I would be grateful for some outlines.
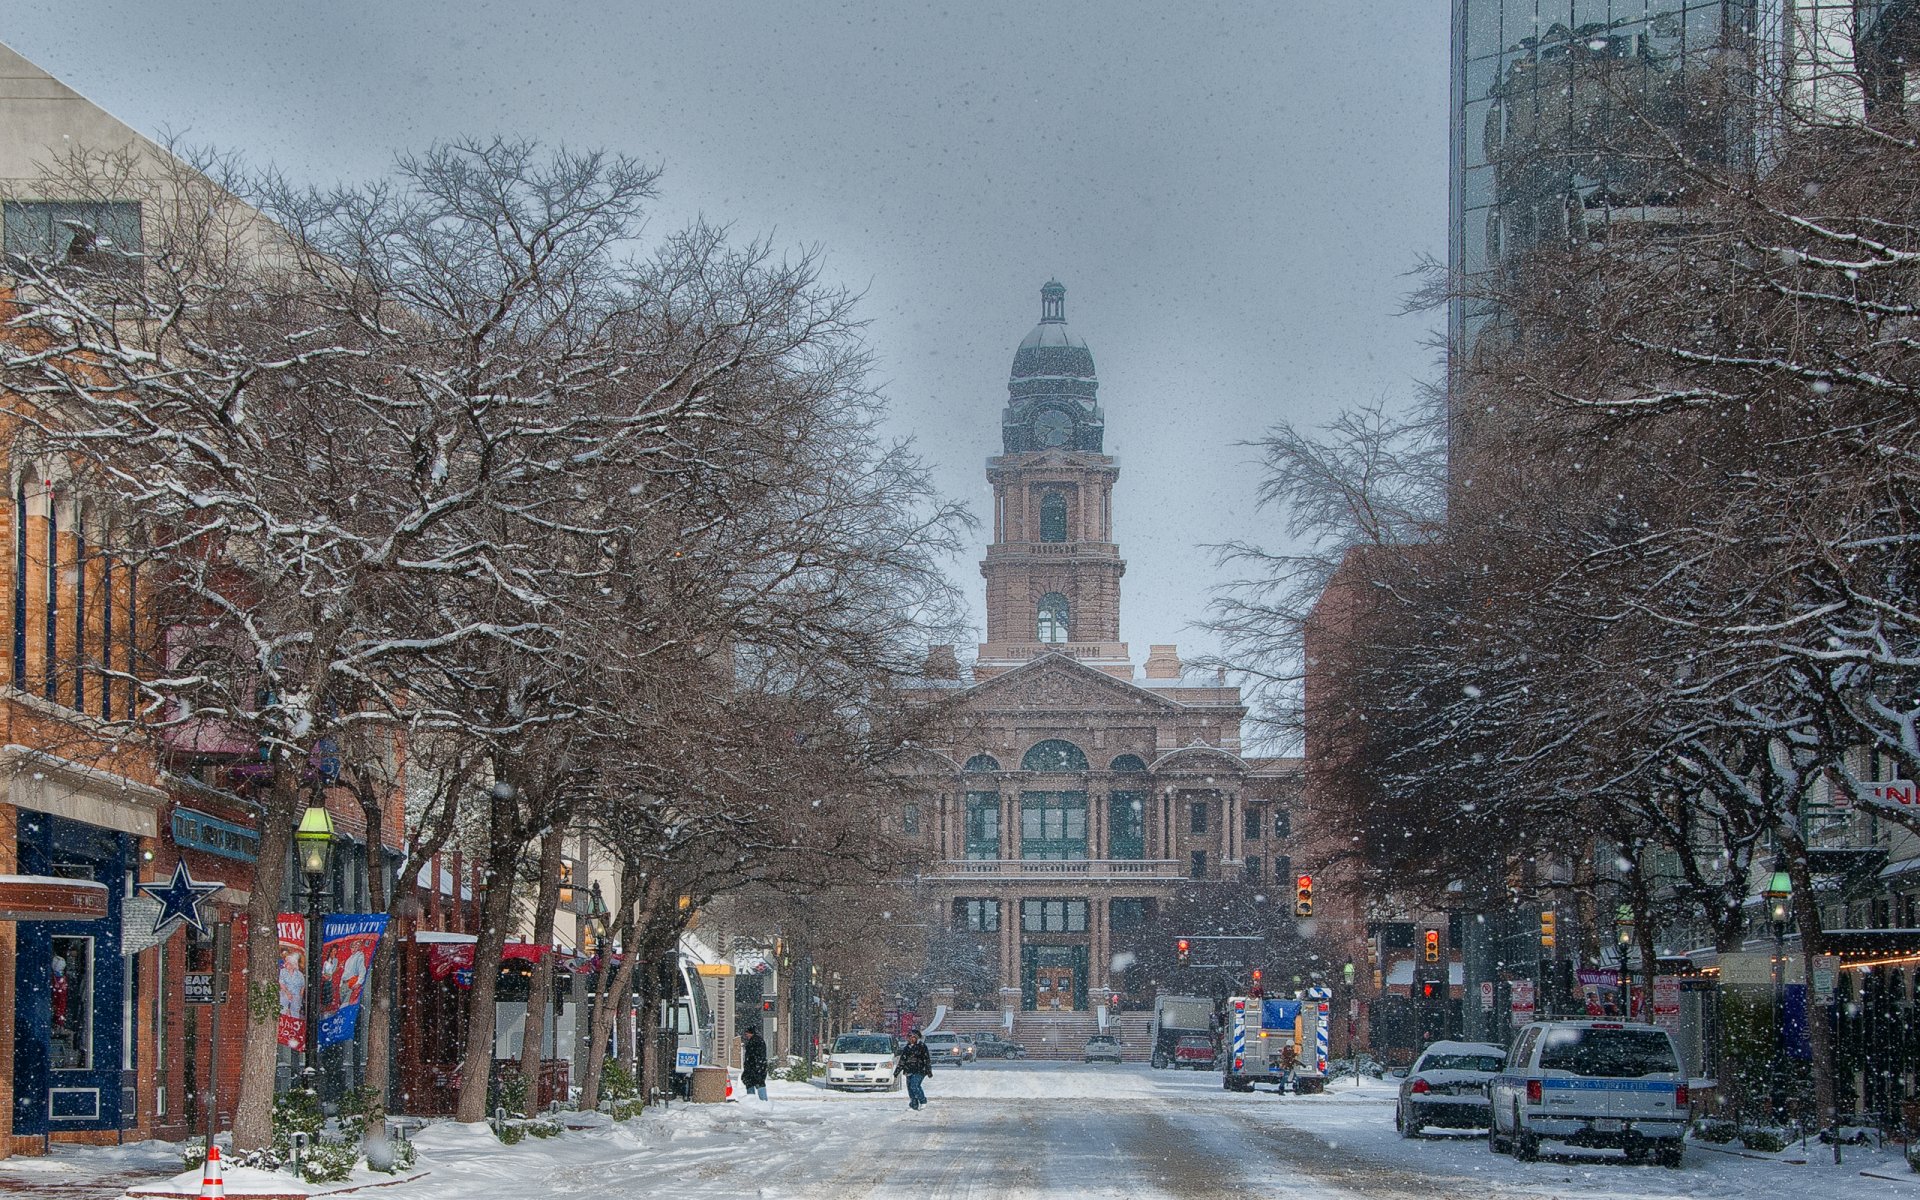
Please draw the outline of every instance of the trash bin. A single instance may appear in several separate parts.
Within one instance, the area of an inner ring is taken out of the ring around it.
[[[702,1065],[694,1068],[691,1086],[690,1100],[695,1103],[710,1103],[725,1102],[729,1073],[727,1067]]]

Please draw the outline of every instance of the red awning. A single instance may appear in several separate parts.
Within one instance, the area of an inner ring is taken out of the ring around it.
[[[471,970],[473,964],[475,944],[472,940],[458,943],[433,942],[428,945],[430,974],[434,980],[444,980],[458,971]],[[507,941],[503,948],[503,961],[520,960],[537,963],[553,950],[548,946]]]

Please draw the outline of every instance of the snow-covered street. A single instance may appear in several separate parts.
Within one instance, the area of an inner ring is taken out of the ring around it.
[[[1337,1083],[1325,1096],[1228,1095],[1214,1074],[1056,1063],[994,1064],[941,1071],[929,1084],[930,1108],[911,1113],[901,1093],[847,1095],[793,1083],[774,1083],[771,1102],[671,1106],[626,1124],[503,1147],[484,1127],[432,1126],[416,1139],[425,1176],[379,1190],[385,1200],[523,1200],[527,1197],[1232,1197],[1687,1197],[1702,1200],[1783,1200],[1790,1197],[1920,1197],[1920,1176],[1908,1174],[1895,1149],[1848,1148],[1846,1165],[1836,1169],[1821,1146],[1758,1158],[1690,1144],[1683,1170],[1628,1166],[1614,1154],[1551,1155],[1532,1165],[1493,1155],[1470,1134],[1402,1141],[1392,1132],[1392,1088],[1377,1081]],[[167,1160],[156,1146],[110,1150],[61,1149],[54,1157],[0,1163],[0,1189],[108,1200],[126,1186],[128,1168]]]

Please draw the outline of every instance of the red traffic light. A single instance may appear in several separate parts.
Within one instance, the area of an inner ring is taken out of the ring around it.
[[[1438,962],[1440,957],[1439,950],[1439,934],[1437,930],[1427,930],[1425,934],[1425,962]]]
[[[1178,960],[1183,963],[1188,961],[1190,953],[1190,943],[1188,939],[1184,938],[1176,939],[1176,952]]]
[[[1262,979],[1262,971],[1258,968],[1254,968],[1252,971],[1252,980],[1257,983]]]

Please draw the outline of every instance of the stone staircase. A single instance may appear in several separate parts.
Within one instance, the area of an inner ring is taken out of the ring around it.
[[[1097,1015],[1092,1011],[1016,1012],[1014,1030],[1008,1035],[1000,1012],[991,1010],[949,1010],[940,1028],[960,1034],[997,1033],[1025,1046],[1029,1059],[1080,1061],[1086,1040],[1099,1031]],[[1106,1033],[1120,1040],[1124,1062],[1147,1062],[1151,1048],[1149,1040],[1150,1013],[1131,1012],[1110,1014]]]

